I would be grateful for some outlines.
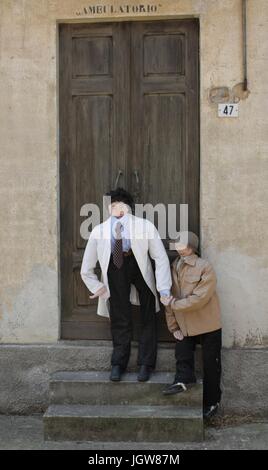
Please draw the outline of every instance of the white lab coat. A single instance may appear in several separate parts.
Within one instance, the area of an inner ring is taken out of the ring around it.
[[[127,214],[128,231],[130,237],[132,250],[144,279],[148,286],[155,296],[155,311],[158,312],[160,308],[156,290],[161,291],[170,289],[172,284],[169,260],[159,234],[154,225],[149,221],[145,219],[137,217],[131,214]],[[90,292],[95,293],[105,284],[110,298],[110,294],[107,272],[111,254],[111,216],[105,222],[95,227],[91,233],[87,243],[82,262],[80,273],[83,280]],[[109,298],[105,300],[99,297],[98,302],[97,314],[103,316],[109,317]],[[134,285],[131,285],[130,298],[130,302],[135,305],[139,305],[139,295]],[[98,260],[101,268],[101,281],[99,281],[94,271]],[[155,276],[152,267],[149,254],[155,262]],[[156,286],[155,283],[155,277],[156,275]]]

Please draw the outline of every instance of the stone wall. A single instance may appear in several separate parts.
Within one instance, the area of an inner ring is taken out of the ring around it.
[[[201,227],[203,255],[212,261],[217,272],[224,328],[224,345],[228,348],[235,346],[251,348],[267,346],[268,328],[267,314],[268,296],[268,220],[266,202],[268,198],[268,116],[267,112],[268,96],[268,2],[264,0],[248,0],[248,62],[249,96],[239,101],[239,118],[221,119],[217,117],[217,105],[209,100],[211,89],[226,86],[232,96],[239,96],[236,85],[243,80],[242,59],[241,0],[173,0],[142,2],[98,1],[96,5],[106,6],[106,10],[90,11],[89,6],[95,5],[92,1],[62,0],[2,0],[0,4],[0,64],[1,84],[0,91],[1,113],[0,135],[1,149],[0,188],[1,192],[0,205],[1,226],[0,235],[1,258],[0,285],[0,342],[5,343],[53,343],[59,339],[59,324],[60,320],[58,272],[59,218],[58,131],[58,105],[57,76],[58,61],[57,40],[58,22],[79,21],[140,20],[144,19],[198,17],[200,21],[200,54],[201,178]],[[149,13],[136,6],[140,3],[156,7]]]

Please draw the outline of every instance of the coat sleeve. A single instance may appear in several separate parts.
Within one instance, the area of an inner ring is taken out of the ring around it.
[[[83,257],[80,273],[81,277],[83,281],[86,285],[89,291],[95,294],[98,290],[104,286],[104,284],[98,280],[98,278],[94,271],[98,260],[97,249],[97,241],[94,235],[94,229],[90,234]]]
[[[171,289],[172,280],[171,279],[170,265],[168,257],[162,241],[160,236],[156,228],[152,223],[147,221],[149,225],[148,247],[150,256],[155,261],[155,265],[156,287],[158,292]]]
[[[213,295],[215,291],[217,282],[215,273],[211,265],[208,262],[204,269],[202,274],[201,279],[198,284],[193,291],[191,295],[183,299],[174,299],[171,304],[172,310],[177,311],[185,312],[185,313],[200,309],[201,308],[206,305]]]
[[[178,330],[179,330],[179,326],[176,320],[176,318],[170,306],[167,306],[165,310],[166,321],[168,329],[171,333],[173,333]]]

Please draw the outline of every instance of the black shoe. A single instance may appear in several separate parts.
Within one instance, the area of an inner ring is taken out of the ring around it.
[[[177,382],[170,385],[161,392],[165,395],[173,395],[179,393],[184,392],[188,389],[187,388],[185,384],[181,382]]]
[[[219,407],[219,403],[214,404],[216,405],[206,406],[204,407],[203,412],[203,417],[204,419],[208,419],[215,415],[218,411]]]
[[[137,376],[138,381],[143,382],[148,381],[152,372],[153,368],[149,366],[145,365],[141,365],[139,370],[138,377]]]
[[[119,381],[121,380],[121,376],[123,372],[123,371],[120,365],[113,365],[111,370],[110,379],[112,381]]]

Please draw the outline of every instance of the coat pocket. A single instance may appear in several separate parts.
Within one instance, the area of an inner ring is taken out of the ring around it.
[[[200,280],[200,275],[191,273],[192,274],[188,273],[190,274],[186,274],[184,278],[183,277],[182,286],[183,296],[187,296],[190,295],[198,284]]]

